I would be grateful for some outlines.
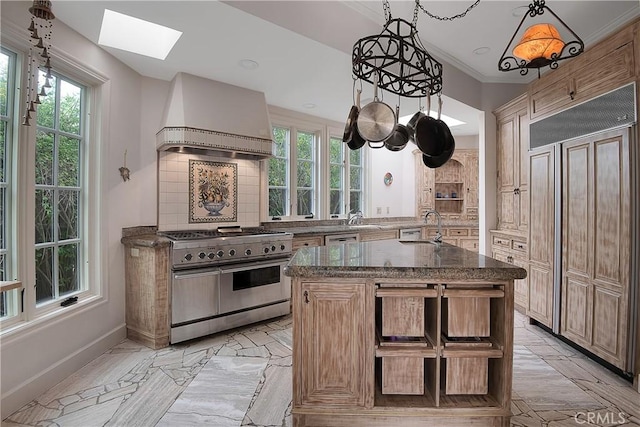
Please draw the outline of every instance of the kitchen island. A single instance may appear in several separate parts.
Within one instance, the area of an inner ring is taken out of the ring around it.
[[[438,245],[425,241],[386,240],[317,247],[300,248],[284,271],[292,280],[293,345],[293,421],[295,426],[388,426],[461,425],[509,426],[513,353],[513,280],[526,277],[526,270],[447,244]]]

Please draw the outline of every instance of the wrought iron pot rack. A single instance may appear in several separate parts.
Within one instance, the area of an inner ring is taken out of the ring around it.
[[[359,39],[354,45],[352,57],[353,73],[355,77],[373,84],[377,74],[379,88],[404,97],[422,97],[439,93],[442,89],[442,64],[432,57],[426,50],[419,39],[415,25],[399,18],[393,19],[389,18],[380,34]]]

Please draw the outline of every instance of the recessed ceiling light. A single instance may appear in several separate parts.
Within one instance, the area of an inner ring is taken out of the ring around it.
[[[106,9],[105,8],[98,44],[123,50],[159,59],[164,60],[182,34],[182,32],[157,24]]]
[[[488,53],[491,49],[488,47],[481,47],[474,50],[473,51],[474,54],[479,55],[483,55]]]
[[[247,69],[248,70],[253,70],[258,68],[259,67],[259,63],[253,60],[247,59],[242,59],[244,60],[240,60],[238,64],[243,68]]]
[[[316,104],[312,103],[307,103],[303,104],[303,107],[308,109],[312,109],[316,107]]]

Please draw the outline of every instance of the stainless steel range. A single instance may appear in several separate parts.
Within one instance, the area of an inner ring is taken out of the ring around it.
[[[291,280],[282,273],[291,255],[293,234],[272,231],[261,228],[220,227],[216,230],[191,230],[158,232],[172,241],[170,254],[171,270],[171,344],[290,313]]]

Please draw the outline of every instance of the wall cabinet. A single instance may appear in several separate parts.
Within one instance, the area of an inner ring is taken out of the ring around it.
[[[541,118],[571,107],[592,98],[624,85],[635,79],[634,37],[634,26],[629,26],[610,38],[565,64],[558,69],[531,83],[529,91],[530,119],[536,119]],[[593,64],[603,64],[597,66]]]
[[[528,180],[529,121],[527,107],[527,96],[524,94],[494,111],[497,121],[497,142],[498,190],[497,194],[498,230],[518,230],[526,233],[528,222]]]
[[[422,153],[418,150],[414,151],[416,166],[416,176],[417,180],[416,195],[417,217],[423,217],[428,210],[436,209],[445,219],[477,221],[478,217],[478,182],[479,178],[478,159],[478,150],[468,149],[455,150],[451,159],[441,167],[434,169],[426,167],[422,161]]]
[[[562,155],[563,169],[562,197],[564,201],[562,208],[562,275],[561,334],[618,367],[627,369],[626,363],[629,317],[628,309],[630,288],[629,267],[630,234],[629,149],[628,130],[619,130],[579,139],[563,145]]]

